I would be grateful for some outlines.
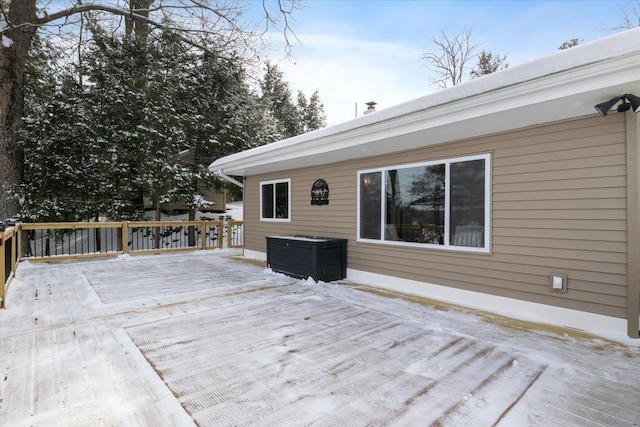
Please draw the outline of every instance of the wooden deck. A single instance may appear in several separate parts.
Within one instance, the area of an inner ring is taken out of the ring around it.
[[[262,267],[223,257],[214,251],[50,264],[22,264],[9,290],[8,309],[0,311],[0,426],[56,425],[205,426],[409,426],[627,426],[640,425],[640,347],[620,345],[563,331],[497,325],[471,313],[379,295],[345,284],[315,284],[270,273]]]

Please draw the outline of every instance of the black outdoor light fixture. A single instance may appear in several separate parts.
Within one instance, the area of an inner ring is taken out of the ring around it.
[[[632,94],[626,94],[625,97],[626,99],[631,105],[632,110],[637,113],[640,113],[640,97],[636,96]]]
[[[623,94],[613,98],[608,101],[595,105],[594,107],[602,116],[606,116],[613,106],[617,104],[618,102],[623,101],[622,103],[618,105],[617,110],[619,112],[623,112],[632,109],[635,113],[640,113],[640,97],[636,96],[632,94]]]

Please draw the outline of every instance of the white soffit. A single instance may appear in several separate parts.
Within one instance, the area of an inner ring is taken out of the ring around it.
[[[640,96],[640,28],[558,52],[552,55],[438,92],[334,126],[234,154],[217,160],[209,166],[209,170],[226,175],[245,176],[331,163],[383,154],[502,132],[530,126],[596,114],[594,106],[619,94],[632,93]]]

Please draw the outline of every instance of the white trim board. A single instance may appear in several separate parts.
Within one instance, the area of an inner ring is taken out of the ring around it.
[[[507,317],[533,322],[579,330],[621,342],[629,342],[630,338],[626,335],[627,325],[626,319],[619,318],[532,302],[459,289],[450,287],[351,269],[347,269],[347,281],[401,293],[435,300],[493,313]]]
[[[267,259],[266,252],[262,252],[245,249],[244,248],[244,253],[243,255],[245,258],[257,260],[266,262]]]

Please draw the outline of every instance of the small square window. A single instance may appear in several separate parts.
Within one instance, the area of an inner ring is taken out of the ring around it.
[[[290,221],[290,200],[291,194],[290,189],[291,179],[285,179],[283,180],[265,181],[260,183],[260,204],[261,220],[270,221],[282,221],[286,222]]]

